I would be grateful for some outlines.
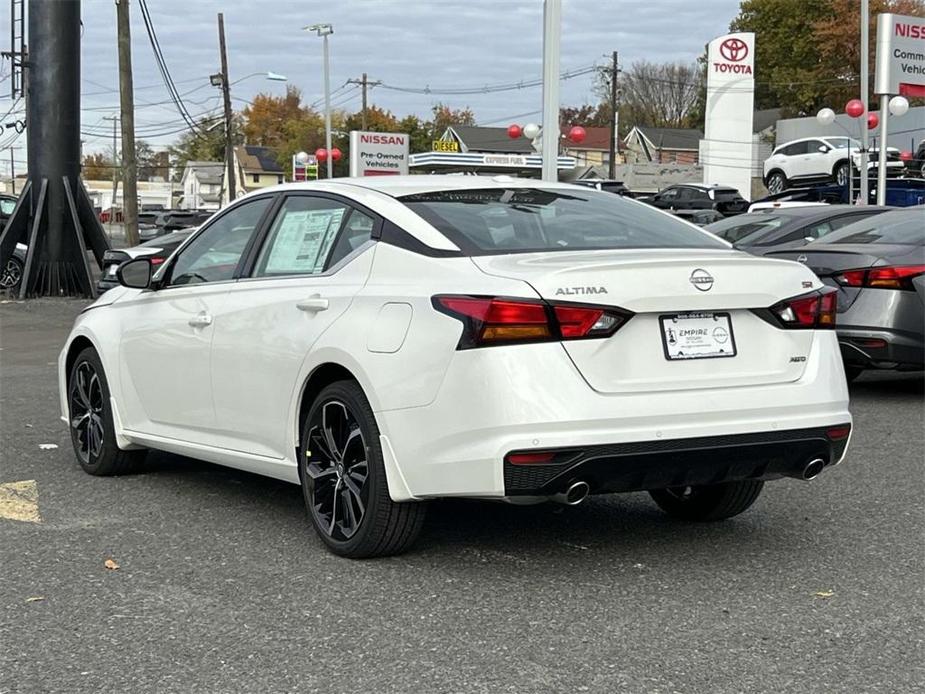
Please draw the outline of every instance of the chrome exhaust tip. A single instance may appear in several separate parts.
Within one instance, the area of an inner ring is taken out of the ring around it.
[[[801,474],[801,478],[808,481],[817,477],[823,470],[825,466],[825,461],[820,458],[815,458],[808,462],[804,467]]]
[[[572,483],[562,492],[555,494],[550,497],[554,502],[571,506],[576,506],[582,503],[586,499],[590,492],[590,487],[588,483],[584,481],[577,481]]]

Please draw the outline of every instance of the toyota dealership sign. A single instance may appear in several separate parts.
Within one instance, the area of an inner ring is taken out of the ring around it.
[[[925,97],[925,18],[921,18],[884,13],[878,16],[877,34],[875,94],[896,95],[900,94],[911,97]]]
[[[384,133],[360,131],[350,131],[350,176],[372,176],[408,174],[410,135],[401,133]]]

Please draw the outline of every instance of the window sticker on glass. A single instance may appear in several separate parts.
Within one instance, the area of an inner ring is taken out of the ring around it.
[[[340,207],[331,209],[296,211],[286,211],[280,223],[265,268],[265,274],[306,274],[320,272],[341,223],[346,208]]]

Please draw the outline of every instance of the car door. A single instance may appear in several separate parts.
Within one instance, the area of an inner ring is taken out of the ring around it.
[[[280,459],[293,456],[287,445],[290,427],[289,407],[296,389],[300,388],[299,375],[303,364],[320,335],[347,310],[354,296],[363,288],[369,274],[375,247],[370,238],[381,221],[374,214],[336,197],[293,192],[285,197],[252,260],[250,273],[230,290],[225,320],[215,328],[211,365],[218,428],[228,440],[237,439],[233,447],[259,455]]]
[[[800,157],[800,166],[801,176],[812,177],[826,176],[831,175],[831,170],[829,152],[832,148],[821,140],[809,140],[804,143],[806,150]]]
[[[268,195],[237,204],[216,218],[185,245],[157,277],[156,289],[145,291],[130,299],[117,302],[109,308],[117,312],[121,323],[120,370],[124,407],[124,426],[140,432],[200,443],[214,443],[210,436],[216,426],[210,370],[210,348],[216,323],[220,321],[228,293],[274,197]]]
[[[680,192],[679,188],[674,187],[665,189],[654,198],[653,203],[655,206],[663,209],[675,209],[679,204],[679,200]]]

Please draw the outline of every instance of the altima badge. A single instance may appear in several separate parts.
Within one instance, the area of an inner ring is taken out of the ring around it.
[[[690,276],[689,280],[695,288],[701,291],[708,291],[713,287],[714,279],[709,273],[702,269],[695,269]]]

